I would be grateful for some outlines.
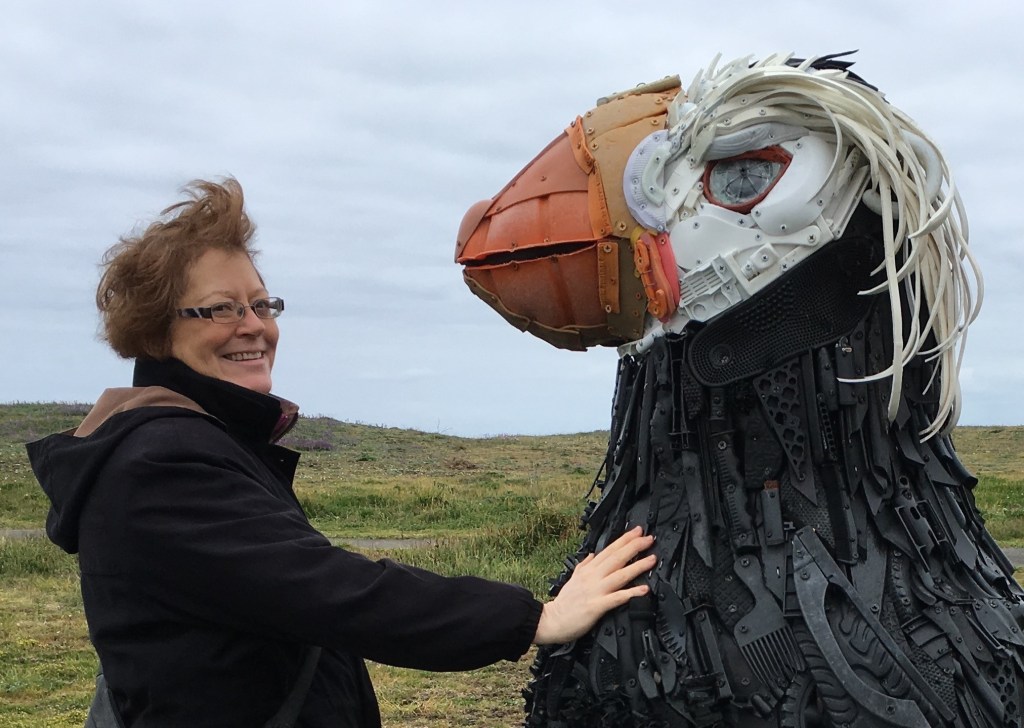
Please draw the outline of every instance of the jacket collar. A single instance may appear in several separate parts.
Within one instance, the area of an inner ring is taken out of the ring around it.
[[[274,442],[291,429],[298,417],[298,405],[277,397],[264,394],[196,372],[179,360],[171,358],[161,361],[139,358],[135,364],[133,382],[134,387],[165,387],[192,400],[208,413],[225,424],[229,432],[243,439],[258,442]]]

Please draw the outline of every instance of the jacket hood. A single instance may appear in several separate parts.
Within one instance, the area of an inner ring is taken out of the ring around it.
[[[209,418],[239,440],[263,443],[275,442],[293,426],[298,417],[298,406],[281,398],[260,393],[197,372],[174,358],[160,361],[145,359],[136,360],[132,387],[105,390],[78,428],[46,437],[26,445],[35,476],[52,503],[46,525],[48,537],[68,553],[77,553],[79,517],[99,473],[115,448],[137,427],[155,418],[191,416]]]
[[[180,394],[162,387],[107,389],[80,425],[75,429],[51,435],[27,444],[28,456],[35,476],[50,500],[51,506],[46,522],[47,536],[67,553],[77,553],[79,516],[98,474],[113,451],[130,432],[146,421],[165,416],[208,416],[195,402]]]

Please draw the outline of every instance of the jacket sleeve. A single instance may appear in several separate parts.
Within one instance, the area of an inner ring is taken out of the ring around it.
[[[127,484],[124,506],[132,552],[128,565],[140,590],[188,615],[228,628],[286,640],[342,649],[385,664],[433,670],[469,670],[504,659],[516,660],[531,646],[542,607],[525,588],[468,576],[447,577],[387,560],[375,561],[334,546],[309,524],[296,502],[276,492],[247,461],[248,453],[215,425],[204,420],[167,418],[146,425],[130,435],[108,466],[108,474]]]

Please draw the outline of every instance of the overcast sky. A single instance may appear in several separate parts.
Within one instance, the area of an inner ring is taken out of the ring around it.
[[[304,412],[352,421],[461,435],[540,434],[607,428],[617,355],[610,349],[564,352],[513,328],[469,292],[453,259],[456,231],[468,206],[492,195],[600,96],[678,72],[686,83],[719,52],[726,59],[789,50],[801,57],[857,49],[855,70],[923,126],[943,149],[967,206],[972,245],[985,273],[986,295],[981,318],[971,330],[962,378],[965,402],[961,424],[1024,423],[1024,254],[1020,191],[1024,152],[1023,9],[1009,0],[958,1],[758,2],[465,2],[194,0],[167,2],[52,0],[6,0],[0,22],[0,278],[1,401],[94,401],[103,388],[130,384],[130,367],[99,343],[93,296],[105,248],[179,198],[179,188],[191,179],[234,175],[242,184],[258,230],[259,263],[272,293],[288,300],[274,375],[276,393],[300,403]]]

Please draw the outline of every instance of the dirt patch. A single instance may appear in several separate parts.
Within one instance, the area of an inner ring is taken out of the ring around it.
[[[424,548],[435,544],[435,539],[419,538],[395,538],[391,539],[379,538],[340,538],[331,540],[335,545],[346,546],[363,549],[387,550]]]
[[[0,529],[0,539],[19,540],[30,538],[45,538],[46,534],[44,529]]]
[[[436,539],[422,538],[338,538],[331,541],[336,545],[343,546],[347,545],[356,548],[387,550],[421,548],[432,546],[436,543]],[[0,528],[0,539],[21,540],[31,538],[46,538],[45,529],[6,529]]]

